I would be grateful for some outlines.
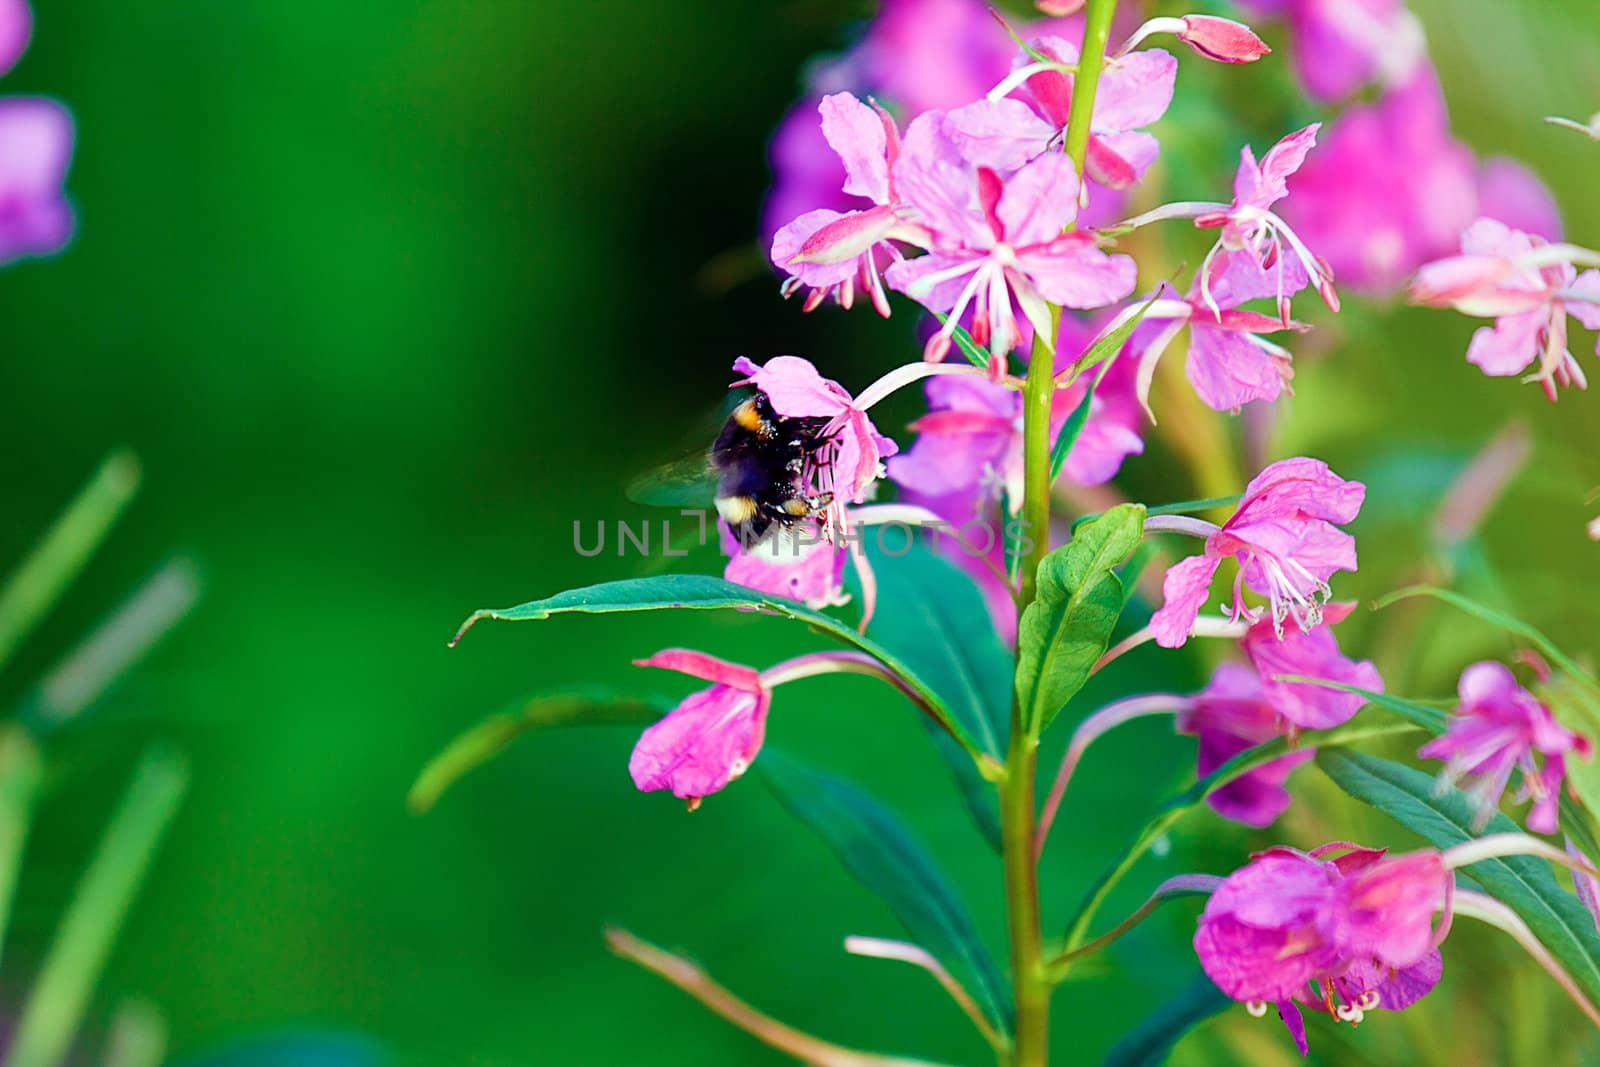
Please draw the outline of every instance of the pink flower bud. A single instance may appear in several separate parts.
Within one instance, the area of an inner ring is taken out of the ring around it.
[[[1072,15],[1082,9],[1087,0],[1036,0],[1036,6],[1040,12],[1048,16],[1057,17]]]
[[[1270,53],[1270,49],[1247,25],[1230,19],[1206,15],[1186,15],[1181,18],[1183,29],[1177,32],[1177,36],[1199,54],[1213,60],[1230,63],[1246,63],[1253,62]]]

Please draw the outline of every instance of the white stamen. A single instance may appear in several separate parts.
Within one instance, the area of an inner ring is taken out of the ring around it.
[[[1248,1001],[1245,1005],[1246,1010],[1252,1017],[1261,1018],[1265,1016],[1268,1008],[1267,1003],[1260,1001]]]

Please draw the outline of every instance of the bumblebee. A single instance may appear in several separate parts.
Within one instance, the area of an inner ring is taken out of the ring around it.
[[[754,546],[776,526],[786,527],[821,514],[833,500],[831,492],[807,493],[806,468],[828,444],[825,418],[787,418],[776,415],[767,396],[759,391],[733,409],[711,448],[710,463],[718,482],[714,506],[742,546]]]

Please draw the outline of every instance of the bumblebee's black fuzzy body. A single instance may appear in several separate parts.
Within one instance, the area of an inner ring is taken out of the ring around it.
[[[807,495],[802,481],[807,459],[822,443],[826,418],[782,418],[773,411],[767,396],[759,391],[732,411],[711,449],[710,460],[718,479],[716,509],[741,544],[752,545],[761,540],[776,523],[786,525],[817,514],[832,498],[827,494]]]

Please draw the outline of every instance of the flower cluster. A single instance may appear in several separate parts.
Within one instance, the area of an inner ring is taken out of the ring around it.
[[[1209,898],[1194,938],[1194,948],[1206,973],[1226,995],[1246,1003],[1257,1016],[1274,1005],[1302,1054],[1308,1050],[1300,1004],[1325,1009],[1336,1020],[1356,1024],[1372,1009],[1403,1010],[1431,991],[1443,969],[1438,946],[1448,929],[1452,877],[1441,853],[1428,850],[1390,857],[1384,851],[1337,842],[1304,853],[1286,846],[1269,849],[1225,879]],[[1433,916],[1442,910],[1445,916],[1436,928]]]

